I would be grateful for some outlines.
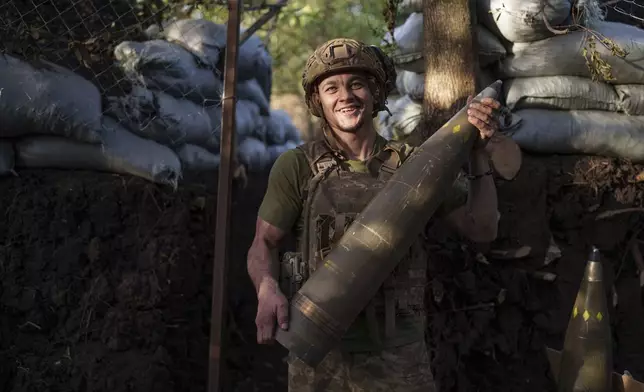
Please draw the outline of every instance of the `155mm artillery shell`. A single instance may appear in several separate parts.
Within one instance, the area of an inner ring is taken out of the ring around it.
[[[314,367],[321,362],[328,352],[336,346],[345,332],[372,298],[403,257],[443,200],[447,189],[453,184],[460,169],[467,160],[479,132],[468,120],[467,107],[464,107],[415,151],[395,173],[383,188],[358,216],[320,266],[294,297],[290,305],[290,319],[288,332],[277,328],[276,340],[308,365]],[[502,82],[497,81],[482,91],[474,100],[486,97],[497,98],[501,90]]]

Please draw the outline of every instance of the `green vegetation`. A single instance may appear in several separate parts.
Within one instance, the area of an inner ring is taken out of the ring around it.
[[[317,46],[329,39],[340,37],[348,37],[360,40],[369,44],[380,44],[387,30],[387,24],[384,13],[389,1],[381,0],[289,0],[287,5],[281,10],[276,19],[271,20],[256,33],[266,43],[273,58],[273,94],[301,93],[300,78],[308,57]],[[226,23],[228,11],[224,6],[202,6],[197,8],[205,17],[217,23]],[[247,28],[267,10],[252,10],[244,13],[242,17],[242,27]]]

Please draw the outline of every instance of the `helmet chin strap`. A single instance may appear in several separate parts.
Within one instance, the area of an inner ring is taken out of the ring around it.
[[[388,116],[392,116],[393,115],[389,109],[387,105],[388,103],[386,98],[385,100],[382,106],[383,106],[383,110],[385,111],[390,115]]]

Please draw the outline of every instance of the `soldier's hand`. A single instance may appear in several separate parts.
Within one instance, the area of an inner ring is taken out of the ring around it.
[[[257,333],[257,342],[260,344],[268,344],[272,343],[274,339],[276,322],[284,330],[288,329],[288,302],[286,298],[280,290],[277,282],[273,278],[268,278],[263,280],[260,284],[258,292],[258,307],[256,319]]]
[[[475,147],[483,148],[496,132],[499,128],[498,112],[501,107],[501,103],[495,99],[487,97],[483,98],[479,101],[474,101],[471,95],[468,99],[468,121],[478,129],[480,134],[480,137],[475,146]]]

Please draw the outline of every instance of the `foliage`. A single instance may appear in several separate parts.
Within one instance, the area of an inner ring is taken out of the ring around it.
[[[612,73],[612,68],[608,62],[602,58],[600,53],[596,48],[596,42],[599,41],[601,45],[610,50],[612,56],[623,58],[628,54],[624,49],[609,38],[603,37],[596,33],[589,31],[584,47],[582,49],[582,54],[586,60],[586,64],[591,74],[592,80],[596,81],[609,82],[615,80],[615,79]]]
[[[301,93],[300,80],[307,58],[319,44],[336,37],[350,37],[371,44],[379,45],[387,30],[387,24],[383,15],[387,2],[383,0],[289,0],[286,6],[281,10],[276,19],[270,21],[256,33],[261,38],[267,43],[267,47],[273,59],[273,93]],[[218,23],[226,23],[228,10],[220,5],[199,5],[198,9],[204,17]],[[242,14],[242,28],[249,28],[266,10],[250,10]]]

